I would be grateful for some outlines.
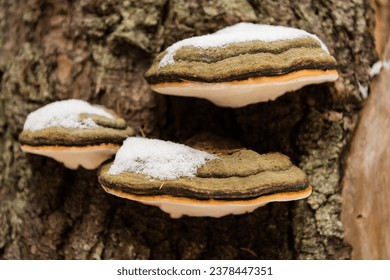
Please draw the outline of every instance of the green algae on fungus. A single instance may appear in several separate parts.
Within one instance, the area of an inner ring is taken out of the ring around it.
[[[306,85],[336,80],[338,77],[336,60],[330,54],[323,42],[316,36],[299,29],[277,26],[272,26],[248,23],[241,23],[223,29],[212,34],[185,39],[174,44],[159,55],[154,63],[144,76],[154,91],[164,94],[205,98],[219,106],[230,107],[240,107],[255,103],[273,100],[284,93],[296,90]]]
[[[178,165],[174,158],[181,158],[183,154],[178,153],[167,161],[164,154],[170,152],[165,150],[163,155],[156,156],[152,153],[143,152],[143,157],[128,155],[126,162],[133,167],[128,170],[124,169],[120,172],[110,172],[116,164],[116,158],[113,162],[104,164],[98,171],[98,179],[105,191],[114,195],[146,204],[158,206],[164,211],[170,214],[172,218],[178,218],[184,215],[191,216],[201,216],[220,217],[231,214],[242,214],[253,211],[257,208],[273,201],[289,201],[304,198],[310,195],[311,189],[304,172],[292,164],[288,157],[277,153],[273,153],[262,155],[250,150],[242,149],[211,157],[203,154],[205,161],[201,164],[196,164],[196,173],[190,172],[184,175],[173,177],[169,179],[164,178],[166,169],[175,169]],[[142,162],[143,165],[153,164],[157,162],[161,164],[161,168],[157,174],[153,171],[154,176],[144,170],[140,171],[133,163]],[[132,150],[146,150],[141,146],[151,139],[140,139],[138,144],[132,141]],[[191,164],[191,157],[186,160]],[[157,150],[159,144],[154,142]]]
[[[19,136],[19,141],[21,144],[21,149],[26,152],[47,156],[61,162],[67,167],[71,169],[76,169],[81,166],[87,169],[95,169],[104,161],[116,153],[125,138],[134,134],[133,130],[127,126],[124,120],[115,115],[115,113],[107,109],[97,105],[93,106],[84,101],[78,100],[66,100],[64,101],[58,101],[47,105],[29,114],[26,120],[23,130]]]

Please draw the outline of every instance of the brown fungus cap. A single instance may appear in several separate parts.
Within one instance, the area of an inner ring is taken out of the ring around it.
[[[159,206],[162,210],[169,213],[172,217],[177,218],[183,215],[194,216],[204,216],[219,217],[230,214],[241,214],[252,211],[258,207],[273,201],[285,201],[305,198],[312,192],[304,172],[292,164],[288,157],[278,153],[260,154],[250,150],[242,149],[241,150],[221,155],[208,161],[197,169],[195,177],[183,177],[167,180],[163,180],[134,172],[124,172],[117,174],[110,174],[109,170],[113,163],[104,164],[98,171],[98,180],[107,192],[118,196],[148,204]]]
[[[81,100],[66,100],[64,101],[58,101],[47,105],[31,113],[27,118],[24,129],[19,136],[19,140],[22,150],[26,152],[47,156],[63,163],[68,168],[75,169],[81,166],[88,169],[95,169],[104,161],[116,153],[124,139],[130,136],[134,135],[134,131],[126,125],[125,121],[119,117],[113,112],[101,106],[95,105],[93,106]],[[86,109],[86,113],[81,111]]]
[[[159,55],[154,63],[145,75],[146,80],[150,83],[153,90],[165,94],[205,98],[220,106],[229,107],[239,107],[254,103],[272,100],[287,92],[296,90],[306,85],[332,81],[338,77],[336,60],[329,53],[325,46],[317,37],[302,30],[277,26],[268,26],[243,23],[225,29],[235,31],[236,34],[222,30],[213,34],[186,39],[178,42]],[[255,36],[240,40],[241,33],[252,31]],[[269,38],[274,29],[278,35]],[[207,41],[213,41],[214,37],[215,44],[208,44]],[[288,36],[289,32],[295,36]],[[234,34],[238,39],[234,41]],[[227,37],[225,43],[223,36]],[[266,33],[263,37],[261,32]],[[202,40],[206,41],[202,45]],[[260,33],[257,37],[256,32]]]
[[[69,147],[73,146],[80,147],[92,145],[106,144],[108,143],[120,145],[128,136],[134,135],[134,132],[132,128],[125,126],[121,127],[105,126],[100,122],[98,127],[87,129],[55,127],[50,127],[35,131],[29,130],[23,130],[19,136],[19,141],[22,145],[35,146],[64,146]],[[121,125],[125,120],[118,118],[118,121]]]

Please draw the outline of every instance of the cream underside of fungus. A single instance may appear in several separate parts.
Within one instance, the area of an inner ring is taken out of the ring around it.
[[[169,196],[163,196],[153,197],[132,195],[121,191],[108,188],[103,185],[102,186],[106,192],[119,197],[136,201],[149,205],[158,206],[163,211],[169,214],[171,218],[180,218],[185,215],[195,217],[210,217],[219,218],[230,214],[237,215],[253,212],[254,210],[271,202],[279,202],[296,200],[306,198],[311,194],[312,190],[310,185],[305,189],[301,191],[293,192],[280,193],[264,196],[249,200],[233,201],[211,200],[197,200],[186,198],[181,198]]]
[[[251,104],[273,100],[287,92],[295,91],[307,85],[335,81],[338,77],[336,60],[330,54],[324,43],[315,35],[299,29],[280,26],[276,26],[247,23],[239,23],[211,34],[189,38],[177,42],[169,47],[157,57],[157,59],[145,75],[153,90],[163,94],[190,97],[204,98],[219,106],[237,108]]]
[[[119,148],[119,145],[113,144],[100,144],[102,145],[84,146],[80,147],[74,146],[75,147],[57,146],[40,146],[38,147],[26,145],[22,145],[21,149],[25,152],[36,154],[49,157],[54,159],[59,162],[63,163],[67,168],[72,169],[76,169],[80,166],[86,169],[95,169],[98,167],[106,160],[116,153]]]
[[[262,155],[250,150],[240,149],[224,154],[215,155],[181,144],[161,140],[129,137],[117,153],[113,162],[104,164],[98,171],[98,180],[106,192],[116,196],[140,202],[144,204],[153,205],[170,214],[172,218],[179,218],[184,215],[198,217],[206,216],[213,217],[220,217],[231,214],[242,214],[250,212],[270,202],[295,200],[305,198],[311,194],[311,188],[303,171],[293,165],[288,157],[277,153],[266,154]]]
[[[273,100],[287,92],[297,90],[309,84],[318,84],[337,80],[338,74],[336,70],[303,70],[280,76],[252,78],[240,81],[215,83],[208,83],[187,81],[181,82],[161,83],[150,86],[153,90],[163,94],[181,96],[204,98],[219,106],[236,108],[251,104]]]
[[[119,143],[125,138],[134,132],[126,126],[125,121],[118,117],[112,112],[98,105],[92,105],[85,101],[73,99],[53,102],[32,112],[27,116],[22,133],[18,136],[21,143],[21,149],[25,152],[46,156],[54,159],[64,164],[67,168],[76,169],[80,166],[89,169],[96,169],[106,160],[116,153],[119,148]]]

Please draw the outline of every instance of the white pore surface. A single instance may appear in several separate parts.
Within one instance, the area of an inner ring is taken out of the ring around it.
[[[179,218],[185,215],[193,217],[212,217],[217,218],[232,214],[233,215],[238,215],[252,212],[256,209],[265,205],[270,202],[279,202],[296,200],[308,197],[311,193],[311,189],[305,191],[295,195],[294,197],[290,196],[276,196],[273,198],[268,198],[263,200],[245,201],[240,202],[220,201],[217,203],[212,203],[199,201],[195,202],[191,201],[172,201],[172,199],[164,198],[153,200],[144,199],[141,197],[134,196],[131,198],[127,197],[124,193],[120,193],[103,186],[105,191],[116,196],[137,201],[144,204],[156,206],[166,213],[170,214],[171,218]]]
[[[193,82],[178,86],[152,86],[153,90],[162,94],[192,97],[204,98],[219,106],[236,108],[245,106],[251,104],[273,100],[287,92],[297,90],[309,84],[317,84],[325,82],[335,81],[338,77],[338,74],[333,72],[328,74],[298,77],[282,81],[273,81],[260,83],[246,84],[212,83],[201,83]]]
[[[80,121],[79,115],[82,113],[94,114],[103,116],[109,118],[114,119],[114,116],[113,116],[101,108],[95,107],[84,101],[80,100],[71,99],[67,100],[54,102],[38,109],[28,115],[24,125],[24,130],[31,130],[35,131],[50,127],[78,128],[82,129],[99,127],[92,119],[88,118]]]
[[[268,204],[268,202],[263,202],[252,204],[247,205],[243,204],[236,204],[227,202],[224,204],[220,204],[212,205],[191,203],[168,201],[145,201],[137,200],[144,204],[156,206],[160,208],[163,211],[169,214],[171,218],[180,218],[185,215],[185,216],[196,217],[208,217],[219,218],[228,215],[238,215],[252,212],[258,208]]]
[[[123,172],[133,172],[143,174],[153,178],[164,179],[175,179],[181,177],[195,177],[198,167],[202,166],[208,160],[215,158],[216,156],[206,152],[200,151],[184,145],[166,141],[133,137],[129,137],[124,141],[122,146],[116,154],[114,162],[107,173],[113,175],[117,175]]]
[[[76,169],[80,166],[86,169],[95,169],[99,167],[104,161],[111,157],[116,153],[117,149],[118,148],[110,147],[85,148],[85,149],[78,147],[66,147],[62,150],[56,149],[51,149],[50,147],[37,149],[33,147],[21,146],[21,149],[25,152],[36,154],[49,157],[54,159],[59,162],[63,163],[67,168],[72,169]]]
[[[233,43],[239,43],[241,42],[259,40],[269,42],[280,40],[288,40],[305,37],[310,37],[315,39],[320,43],[322,48],[328,53],[330,53],[323,42],[315,35],[307,32],[303,30],[289,27],[247,23],[244,22],[222,29],[214,33],[185,39],[175,43],[166,49],[167,52],[160,62],[159,67],[163,67],[174,64],[174,56],[177,50],[186,46],[191,46],[204,49],[213,48],[221,48]]]

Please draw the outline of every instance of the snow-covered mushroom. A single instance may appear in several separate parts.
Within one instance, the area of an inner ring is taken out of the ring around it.
[[[22,133],[19,136],[19,141],[24,152],[32,153],[49,157],[61,162],[67,167],[71,169],[76,169],[81,166],[87,169],[95,169],[104,161],[111,157],[119,148],[124,139],[135,134],[133,130],[127,126],[124,120],[116,116],[114,112],[97,105],[91,105],[84,101],[71,99],[51,103],[29,114],[26,119]]]
[[[250,104],[272,100],[287,92],[296,90],[310,84],[316,84],[336,80],[338,76],[336,60],[329,53],[328,49],[318,37],[303,30],[288,27],[264,25],[248,23],[239,23],[211,34],[189,38],[175,43],[162,52],[145,75],[146,80],[150,83],[153,90],[163,94],[204,98],[209,100],[217,105],[225,107],[241,107]]]
[[[307,197],[311,194],[311,188],[303,171],[292,164],[288,157],[277,153],[266,154],[262,155],[250,150],[241,149],[224,154],[217,155],[198,150],[185,145],[157,140],[129,137],[124,143],[116,155],[114,162],[103,164],[98,172],[98,180],[106,192],[124,198],[159,207],[173,218],[180,218],[182,215],[220,217],[231,214],[241,214],[253,211],[257,208],[270,202],[295,200]]]

